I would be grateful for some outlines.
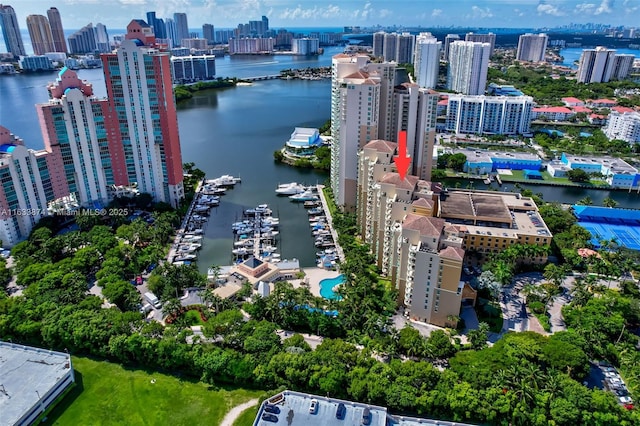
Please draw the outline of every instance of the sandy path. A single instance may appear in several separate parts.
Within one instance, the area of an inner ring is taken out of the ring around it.
[[[258,399],[253,399],[245,403],[239,405],[233,408],[226,414],[221,423],[220,426],[232,426],[234,422],[241,413],[245,410],[249,408],[258,404]]]

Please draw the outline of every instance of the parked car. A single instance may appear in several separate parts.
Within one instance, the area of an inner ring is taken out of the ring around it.
[[[362,422],[362,424],[367,426],[371,424],[372,418],[369,408],[365,407],[363,411]]]
[[[346,408],[344,404],[343,403],[339,403],[337,407],[336,414],[336,418],[340,420],[342,420],[345,418],[346,412]]]
[[[310,404],[309,411],[310,414],[316,414],[318,410],[318,402],[315,398],[313,399],[312,399]]]
[[[280,408],[274,405],[270,404],[266,404],[264,410],[266,412],[276,414],[280,414]]]
[[[278,422],[278,418],[276,415],[269,413],[264,413],[262,416],[262,420],[269,422],[277,423]]]
[[[620,396],[619,399],[620,403],[624,404],[628,404],[632,403],[632,401],[631,397],[627,396]]]

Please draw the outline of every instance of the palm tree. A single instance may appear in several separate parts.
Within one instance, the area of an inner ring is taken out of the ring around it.
[[[616,207],[618,204],[618,202],[613,199],[609,197],[606,197],[603,201],[603,206],[607,207],[612,208]]]
[[[177,316],[178,313],[182,310],[182,306],[180,300],[176,298],[173,298],[168,300],[163,304],[162,311],[165,316]]]

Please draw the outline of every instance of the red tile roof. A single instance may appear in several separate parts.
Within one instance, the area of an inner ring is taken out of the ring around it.
[[[408,214],[405,218],[402,224],[403,229],[410,229],[419,231],[421,236],[439,237],[442,233],[444,227],[445,221],[444,219],[421,216],[413,214]]]
[[[439,253],[440,257],[441,257],[462,261],[464,258],[464,253],[465,253],[463,249],[454,247],[447,247]]]
[[[568,103],[584,103],[583,101],[577,98],[573,97],[563,97],[562,100],[563,102]]]
[[[563,113],[570,114],[574,111],[566,107],[539,107],[537,108],[533,108],[534,113],[535,112],[546,113]]]
[[[344,77],[344,78],[363,79],[368,79],[369,77],[369,73],[368,73],[361,70],[357,71]]]
[[[614,111],[621,113],[630,112],[634,112],[634,109],[629,107],[617,106],[613,107],[612,106],[611,110]]]
[[[433,202],[432,200],[428,200],[424,198],[419,198],[412,202],[412,204],[413,206],[422,207],[432,208],[434,203]]]
[[[617,103],[616,101],[604,98],[602,99],[589,100],[590,103],[595,104],[610,104],[614,105]]]
[[[406,175],[404,179],[400,179],[400,175],[395,172],[389,172],[384,175],[380,181],[382,183],[387,183],[392,184],[399,188],[412,190],[416,187],[416,183],[419,179],[415,176],[411,175]]]
[[[572,106],[574,107],[569,107],[576,113],[580,113],[582,112],[587,113],[591,113],[592,111],[592,110],[586,107],[582,106]]]
[[[379,152],[394,152],[397,146],[397,144],[393,142],[377,139],[379,140],[373,140],[366,144],[363,148],[368,148],[375,149]]]

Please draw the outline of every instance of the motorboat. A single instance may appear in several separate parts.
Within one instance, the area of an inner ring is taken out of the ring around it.
[[[268,206],[267,204],[261,204],[256,207],[252,209],[246,209],[245,211],[245,215],[250,216],[270,216],[272,212],[272,211]]]
[[[306,187],[296,182],[292,182],[287,184],[282,184],[278,186],[275,191],[277,195],[293,195],[304,192]]]
[[[317,201],[308,200],[310,201],[305,201],[303,206],[306,208],[312,208],[316,207],[320,205],[320,201],[316,200]]]
[[[324,211],[323,209],[319,207],[315,207],[315,208],[310,209],[307,211],[308,215],[321,215],[325,212]]]
[[[174,262],[183,261],[187,261],[196,259],[198,257],[194,254],[180,254],[174,258]]]
[[[214,196],[224,195],[226,192],[226,188],[220,187],[213,184],[208,184],[203,186],[201,192],[203,195]]]
[[[335,247],[335,245],[333,241],[331,240],[324,240],[320,241],[316,241],[314,245],[317,247]]]
[[[313,191],[309,190],[305,190],[305,191],[298,194],[292,195],[288,197],[293,201],[297,202],[312,201],[316,201],[318,200],[318,196],[313,193]]]
[[[203,236],[201,235],[189,234],[185,234],[182,238],[183,241],[195,242],[199,241],[203,239]]]
[[[253,247],[254,243],[254,240],[249,238],[245,238],[247,239],[242,239],[238,241],[234,242],[234,246],[237,247]]]
[[[238,255],[245,255],[252,254],[253,252],[252,250],[246,247],[239,247],[241,248],[233,249],[232,252],[233,254]]]
[[[279,225],[279,218],[275,217],[268,217],[262,219],[262,224],[266,226],[270,226],[275,227]]]
[[[236,184],[241,183],[241,178],[239,177],[234,177],[230,175],[223,175],[219,177],[214,179],[212,179],[207,181],[207,184],[211,184],[222,187],[232,187]]]

